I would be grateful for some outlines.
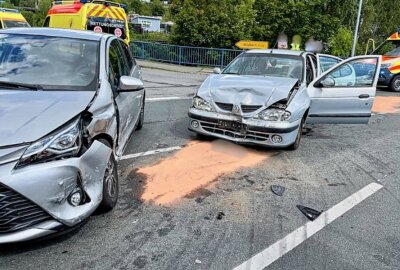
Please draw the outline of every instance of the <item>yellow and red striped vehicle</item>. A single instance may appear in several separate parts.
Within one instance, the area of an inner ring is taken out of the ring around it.
[[[58,1],[54,2],[52,7],[48,12],[47,16],[44,23],[44,27],[65,28],[83,30],[89,30],[97,32],[104,32],[113,34],[125,40],[129,44],[130,41],[128,23],[126,12],[126,5],[108,1],[101,1],[95,0],[91,1],[87,0],[77,0],[75,1]]]
[[[379,46],[372,54],[382,55],[382,62],[380,74],[379,79],[379,85],[388,86],[393,91],[400,92],[400,28],[396,33],[392,34],[386,41]]]

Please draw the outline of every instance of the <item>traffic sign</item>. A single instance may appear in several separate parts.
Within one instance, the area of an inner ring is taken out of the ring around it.
[[[94,28],[94,32],[97,33],[102,33],[103,32],[101,27],[99,26],[95,26]]]
[[[266,49],[269,47],[269,43],[265,41],[240,41],[235,44],[238,48],[243,49]]]
[[[122,36],[122,30],[120,28],[116,28],[114,31],[115,36],[120,37]]]

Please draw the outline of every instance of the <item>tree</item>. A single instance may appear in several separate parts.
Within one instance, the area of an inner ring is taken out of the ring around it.
[[[162,4],[160,0],[154,0],[150,3],[150,7],[152,15],[153,16],[163,16],[165,13],[165,8],[163,4]]]
[[[238,41],[242,39],[251,39],[251,30],[254,26],[254,12],[253,8],[254,0],[220,0],[216,1],[210,0],[175,0],[171,9],[171,13],[175,15],[175,26],[172,37],[174,42],[181,45],[216,47],[222,47],[226,48],[231,47]]]
[[[340,20],[336,17],[326,12],[327,8],[326,1],[322,0],[297,1],[293,0],[281,1],[283,0],[256,0],[254,7],[256,14],[256,26],[253,32],[253,37],[259,40],[268,40],[274,43],[280,32],[284,31],[289,37],[298,34],[305,40],[311,37],[325,42],[335,34],[340,24]]]
[[[343,57],[349,57],[351,54],[352,47],[353,41],[353,32],[349,29],[344,27],[340,27],[338,31],[329,41],[329,46],[331,49],[331,53],[338,56]]]

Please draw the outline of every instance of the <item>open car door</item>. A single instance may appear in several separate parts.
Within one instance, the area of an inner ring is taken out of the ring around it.
[[[323,73],[339,63],[343,61],[343,59],[330,55],[322,54],[318,54],[316,55],[317,59],[317,76],[321,75]]]
[[[311,82],[308,88],[308,93],[311,99],[311,104],[307,120],[307,123],[336,124],[367,124],[371,115],[371,111],[375,95],[380,70],[381,56],[359,56],[347,59],[328,70]]]

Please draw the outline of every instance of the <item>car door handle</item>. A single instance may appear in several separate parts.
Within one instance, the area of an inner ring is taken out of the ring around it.
[[[359,95],[360,100],[361,99],[365,99],[370,97],[370,95],[366,94],[363,94]]]

